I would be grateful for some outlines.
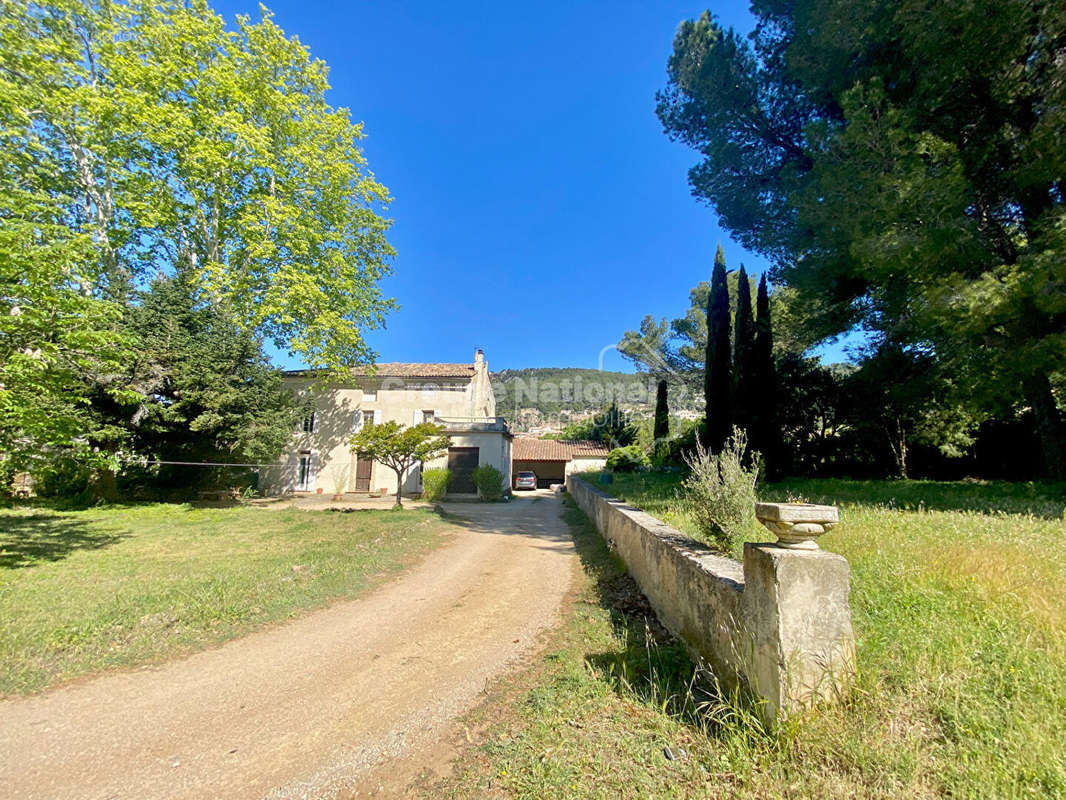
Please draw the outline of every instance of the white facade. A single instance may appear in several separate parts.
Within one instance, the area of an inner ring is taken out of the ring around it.
[[[350,449],[350,437],[364,425],[392,421],[408,426],[430,420],[444,425],[451,440],[449,454],[413,468],[403,477],[405,494],[421,492],[420,469],[463,464],[491,464],[503,473],[506,488],[511,482],[511,435],[502,418],[495,417],[495,401],[484,356],[478,350],[472,364],[378,364],[372,371],[364,368],[354,370],[351,383],[316,386],[313,377],[301,372],[287,373],[286,380],[297,394],[313,396],[315,412],[296,431],[291,445],[276,467],[260,470],[260,488],[266,494],[311,493],[334,494],[395,492],[398,478],[393,470],[382,464],[362,461]]]
[[[574,473],[579,473],[587,471],[596,471],[606,469],[606,457],[598,456],[590,456],[576,455],[567,463],[565,473],[567,476]]]

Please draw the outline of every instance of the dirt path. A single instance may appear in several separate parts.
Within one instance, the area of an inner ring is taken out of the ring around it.
[[[339,798],[364,790],[360,778],[387,759],[431,751],[454,717],[474,704],[488,681],[509,669],[534,647],[537,634],[555,623],[577,561],[556,498],[518,500],[507,505],[455,505],[452,510],[468,519],[455,523],[456,540],[430,554],[421,564],[362,599],[339,603],[295,621],[162,666],[109,675],[33,697],[0,702],[0,785],[6,798]]]

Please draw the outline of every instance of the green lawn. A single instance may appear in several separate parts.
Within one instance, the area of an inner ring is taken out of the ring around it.
[[[36,509],[0,509],[0,694],[33,692],[77,676],[109,668],[146,663],[218,643],[274,621],[293,616],[335,598],[355,595],[411,562],[442,539],[443,522],[429,510],[332,512],[275,511],[247,508],[196,509],[185,505],[158,504],[64,512]]]
[[[846,555],[852,567],[852,605],[861,672],[852,699],[845,705],[820,709],[775,733],[763,732],[748,708],[715,702],[707,676],[698,672],[675,641],[648,641],[641,614],[620,587],[620,571],[581,512],[569,511],[587,572],[577,604],[540,665],[528,673],[525,683],[487,712],[488,744],[465,757],[445,790],[454,795],[496,791],[517,797],[964,797],[969,798],[1066,797],[1066,612],[1061,589],[1066,569],[1066,527],[1062,486],[958,483],[789,481],[761,488],[761,497],[838,503],[843,525],[820,540],[823,547]],[[675,478],[649,474],[616,480],[611,491],[686,528],[683,504],[674,498]],[[689,757],[668,761],[662,748],[684,749]]]

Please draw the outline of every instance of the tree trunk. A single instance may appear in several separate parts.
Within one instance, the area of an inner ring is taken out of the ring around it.
[[[889,442],[897,465],[898,477],[902,479],[908,479],[907,458],[907,445],[906,434],[902,422],[897,418],[895,421],[895,431],[889,430],[888,435]]]
[[[107,503],[117,503],[122,499],[118,489],[114,470],[106,467],[96,470],[92,478],[91,483],[92,493],[95,500]]]
[[[1058,480],[1066,479],[1066,438],[1061,414],[1056,404],[1049,379],[1045,373],[1039,372],[1030,377],[1025,386],[1026,399],[1032,408],[1048,477]]]
[[[402,508],[402,490],[403,476],[405,469],[396,469],[397,479],[396,502],[394,507]]]

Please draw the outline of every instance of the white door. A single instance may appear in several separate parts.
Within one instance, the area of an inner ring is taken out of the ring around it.
[[[314,483],[313,462],[313,456],[311,452],[305,451],[299,453],[297,472],[297,478],[295,488],[296,491],[310,491]]]

